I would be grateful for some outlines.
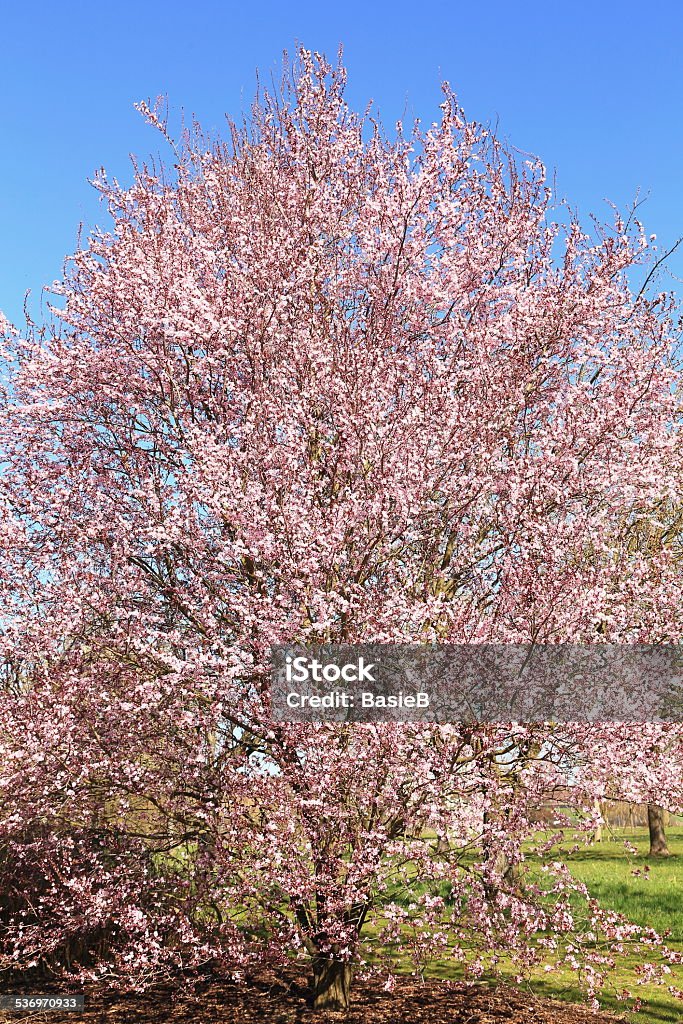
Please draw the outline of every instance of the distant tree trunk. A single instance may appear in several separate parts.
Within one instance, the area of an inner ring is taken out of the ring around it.
[[[485,890],[488,896],[494,895],[501,881],[511,886],[517,882],[520,872],[519,866],[509,860],[505,853],[496,846],[488,837],[484,836],[482,844],[484,862],[492,867],[492,874],[500,881],[494,885],[489,883],[485,885]],[[489,812],[484,812],[483,819],[484,827],[492,820]]]
[[[593,842],[598,843],[602,841],[602,830],[604,818],[599,800],[596,798],[594,803],[594,807],[597,817],[597,822],[593,834]]]
[[[649,855],[665,857],[670,855],[666,839],[664,827],[664,810],[656,804],[648,803],[647,810],[650,844]]]
[[[350,988],[352,972],[351,964],[333,956],[321,954],[313,958],[313,1009],[318,1010],[329,1010],[344,1011],[349,1009],[350,1001]]]
[[[450,849],[450,843],[447,837],[443,836],[439,836],[436,845],[434,849],[434,853],[438,855],[448,853]]]

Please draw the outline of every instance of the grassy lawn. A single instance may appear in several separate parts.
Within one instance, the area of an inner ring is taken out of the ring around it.
[[[589,846],[582,845],[578,852],[568,853],[576,840],[568,834],[564,845],[566,862],[575,878],[583,882],[602,906],[624,914],[630,921],[653,928],[661,934],[669,933],[665,941],[670,948],[683,952],[683,828],[679,826],[666,829],[671,857],[652,859],[648,857],[648,838],[646,829],[605,828],[602,842]],[[612,976],[614,991],[627,989],[646,1002],[639,1012],[632,1015],[633,1021],[642,1024],[679,1024],[683,1019],[683,1003],[667,992],[663,985],[635,985],[632,969],[638,962],[635,956],[624,960],[624,967]],[[539,970],[529,979],[529,988],[539,995],[580,1002],[584,998],[571,971],[548,974]],[[454,978],[457,970],[451,962],[435,961],[426,973],[435,977]],[[611,990],[600,996],[605,1009],[622,1014],[627,1011],[627,1005],[617,999]],[[672,966],[671,984],[683,989],[683,967]],[[500,969],[503,978],[513,982],[517,969],[511,964]],[[633,876],[634,869],[642,870],[647,866],[649,870],[645,875]],[[638,849],[636,854],[630,852],[624,845],[625,840]]]
[[[668,858],[647,858],[648,840],[646,830],[613,829],[601,842],[572,854],[568,861],[574,876],[584,882],[596,898],[606,906],[623,913],[635,922],[653,927],[660,932],[671,931],[671,940],[683,944],[683,828],[668,829],[667,839],[672,856]],[[634,867],[642,869],[646,864],[649,868],[648,877],[634,877],[631,872]],[[636,855],[628,855],[623,846],[625,839],[639,850]]]
[[[647,829],[606,829],[602,842],[585,847],[567,857],[567,862],[574,876],[583,882],[603,906],[620,912],[634,922],[651,927],[661,934],[669,932],[666,942],[673,949],[683,951],[683,827],[668,828],[667,835],[671,857],[649,859]],[[618,987],[628,987],[644,997],[648,1003],[634,1018],[646,1024],[678,1024],[683,1018],[683,1004],[660,986],[644,986],[634,989],[625,970],[616,977]],[[547,975],[535,982],[536,991],[559,997],[577,997],[570,977],[553,979]],[[679,988],[683,988],[683,968],[674,966],[671,981]],[[623,1013],[623,1005],[605,994],[605,1006]],[[637,854],[629,853],[623,846],[625,840],[637,848]],[[646,876],[634,876],[632,871],[649,866]]]

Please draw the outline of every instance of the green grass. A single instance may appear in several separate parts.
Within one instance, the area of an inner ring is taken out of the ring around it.
[[[602,842],[574,853],[567,861],[575,877],[585,883],[592,894],[605,906],[620,912],[639,924],[650,926],[661,933],[671,930],[671,942],[683,943],[683,828],[668,829],[667,839],[672,856],[668,858],[647,858],[648,844],[646,830],[620,829],[605,837]],[[630,855],[623,848],[624,839],[639,849],[637,855]],[[649,866],[647,877],[633,877],[633,868],[642,869]]]
[[[581,845],[579,851],[569,852],[576,838],[568,835],[564,844],[552,857],[565,860],[575,878],[583,883],[604,908],[619,912],[632,921],[665,935],[668,947],[683,953],[683,826],[667,828],[667,837],[671,854],[669,858],[649,859],[647,829],[606,828],[602,841],[590,846]],[[679,1024],[683,1019],[683,1003],[658,985],[635,985],[632,971],[638,964],[637,957],[626,956],[611,977],[612,988],[600,997],[605,1009],[622,1014],[627,1012],[628,1005],[616,999],[615,992],[626,988],[644,1001],[643,1008],[632,1019],[640,1024]],[[529,978],[528,987],[538,995],[581,1002],[583,997],[575,976],[571,971],[558,970],[549,974],[538,970]],[[452,978],[458,975],[453,963],[443,960],[432,963],[426,973],[433,977]],[[683,990],[683,966],[672,966],[671,984]],[[512,963],[503,963],[499,972],[504,980],[513,981],[517,971]],[[399,969],[411,970],[408,960],[400,961],[400,951],[394,949],[394,954],[399,953]],[[624,840],[638,849],[635,854],[625,849]],[[633,875],[634,869],[642,872],[645,867],[650,869],[642,876]],[[529,867],[533,870],[533,853]],[[657,962],[654,954],[649,960]]]
[[[607,829],[601,842],[581,849],[566,857],[566,862],[575,878],[583,882],[602,906],[619,912],[635,923],[653,928],[661,934],[667,934],[666,943],[671,948],[683,953],[683,827],[667,828],[667,837],[671,856],[667,858],[649,858],[647,829]],[[683,1003],[668,993],[664,987],[651,985],[634,986],[629,970],[638,963],[634,957],[628,957],[614,979],[617,988],[628,988],[648,1002],[634,1018],[644,1024],[679,1024],[683,1017]],[[534,990],[550,996],[577,998],[578,992],[571,982],[571,976],[553,978],[547,975],[542,979],[535,979]],[[617,1012],[624,1012],[624,1006],[606,992],[604,1000],[605,1007]],[[683,968],[673,966],[671,983],[683,989]],[[624,846],[624,840],[637,847],[637,854],[629,853]],[[650,868],[645,875],[634,876],[633,869],[641,871],[646,867]]]

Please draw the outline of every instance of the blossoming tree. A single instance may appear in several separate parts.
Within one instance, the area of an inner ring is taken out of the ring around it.
[[[131,188],[98,178],[113,226],[94,233],[68,264],[53,325],[20,338],[7,327],[10,381],[3,412],[2,525],[6,542],[1,568],[5,673],[0,699],[0,860],[3,969],[41,965],[137,985],[176,968],[211,964],[235,971],[303,956],[310,964],[317,1006],[347,1006],[352,968],[408,951],[419,965],[434,955],[453,958],[474,974],[513,954],[523,968],[539,961],[572,965],[597,992],[614,957],[633,942],[650,951],[661,939],[599,908],[554,856],[552,836],[539,845],[546,883],[528,875],[522,847],[543,794],[581,763],[576,802],[590,811],[607,786],[674,809],[681,806],[681,736],[675,727],[651,726],[647,771],[638,762],[644,731],[625,726],[335,724],[287,725],[272,721],[268,690],[269,649],[281,642],[679,642],[681,631],[677,570],[670,546],[644,551],[631,543],[637,517],[679,493],[672,313],[665,297],[632,294],[626,274],[650,253],[638,223],[619,219],[590,238],[571,217],[554,225],[541,165],[514,159],[485,128],[467,122],[447,86],[438,125],[390,138],[344,105],[344,70],[304,50],[281,94],[261,98],[248,126],[212,143],[193,128],[168,172],[139,166]],[[143,105],[146,117],[166,133],[157,112]]]

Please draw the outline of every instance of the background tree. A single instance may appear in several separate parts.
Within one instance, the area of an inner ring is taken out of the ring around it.
[[[683,528],[683,512],[679,503],[666,498],[645,514],[632,517],[627,524],[632,548],[649,556],[661,557],[661,552],[666,549],[668,555],[681,565]],[[667,810],[654,800],[649,800],[647,804],[647,818],[649,837],[649,856],[670,856],[665,830]]]

